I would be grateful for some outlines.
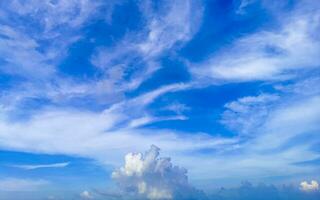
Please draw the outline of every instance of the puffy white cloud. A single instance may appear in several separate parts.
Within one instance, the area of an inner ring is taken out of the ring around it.
[[[319,183],[317,181],[313,180],[309,183],[306,181],[301,182],[300,185],[300,189],[304,191],[314,191],[319,190]]]
[[[203,198],[202,193],[198,191],[188,183],[187,169],[172,165],[170,158],[159,157],[159,153],[160,149],[154,145],[145,153],[130,153],[125,156],[125,165],[112,173],[112,177],[117,183],[126,195],[131,195],[138,198],[146,198],[151,200],[162,199],[194,199]]]
[[[94,198],[93,195],[88,191],[86,190],[80,193],[80,197],[83,199],[93,199]]]

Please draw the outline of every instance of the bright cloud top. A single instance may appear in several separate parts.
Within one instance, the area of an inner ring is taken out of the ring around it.
[[[170,158],[159,157],[159,153],[160,149],[153,145],[145,154],[139,153],[130,153],[125,156],[125,165],[112,173],[112,177],[118,184],[125,194],[132,195],[141,198],[146,198],[151,200],[164,199],[186,199],[195,198],[199,192],[188,183],[187,170],[172,164]]]
[[[313,180],[309,183],[306,181],[301,182],[300,185],[300,189],[304,191],[315,191],[319,190],[319,183],[317,181]]]

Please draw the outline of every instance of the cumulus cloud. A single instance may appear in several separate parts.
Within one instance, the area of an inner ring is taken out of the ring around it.
[[[317,181],[313,180],[309,183],[306,181],[301,182],[300,185],[300,189],[304,191],[314,191],[319,190],[319,183]]]
[[[172,165],[170,158],[159,157],[159,153],[160,149],[154,145],[145,153],[130,153],[125,156],[125,165],[112,173],[112,178],[114,179],[125,194],[134,196],[138,198],[144,198],[152,200],[163,199],[198,199],[203,198],[202,193],[193,188],[188,182],[187,170],[181,167]]]

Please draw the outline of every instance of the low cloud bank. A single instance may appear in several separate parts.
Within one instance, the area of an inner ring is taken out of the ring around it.
[[[211,200],[316,200],[320,199],[320,190],[314,190],[311,192],[305,192],[304,190],[300,190],[295,186],[289,186],[285,185],[281,187],[277,187],[273,185],[268,185],[264,184],[254,185],[248,182],[244,182],[240,187],[236,188],[228,189],[222,188],[218,191],[212,194],[207,197]]]
[[[306,181],[300,182],[300,187],[296,185],[284,185],[281,187],[277,187],[273,185],[262,184],[254,185],[246,181],[242,183],[239,187],[233,188],[224,188],[214,191],[207,191],[207,194],[194,188],[188,181],[187,170],[181,167],[173,165],[170,158],[163,157],[159,157],[160,153],[160,149],[152,144],[150,149],[144,153],[128,153],[125,157],[125,161],[124,165],[112,173],[112,177],[119,187],[121,191],[121,195],[114,197],[114,199],[165,200],[272,200],[320,200],[320,192],[318,182],[314,180],[309,183]]]

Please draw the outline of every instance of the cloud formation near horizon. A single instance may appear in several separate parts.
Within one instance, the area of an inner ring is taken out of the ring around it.
[[[309,183],[306,181],[301,182],[300,185],[300,189],[304,191],[315,191],[319,190],[319,183],[317,181],[313,180]]]
[[[125,157],[125,162],[124,166],[113,172],[112,175],[113,180],[114,180],[124,193],[125,196],[132,196],[138,199],[162,200],[175,199],[200,199],[204,198],[204,194],[190,185],[188,181],[187,170],[178,166],[173,165],[170,158],[159,157],[160,149],[153,144],[146,153],[128,153]]]

